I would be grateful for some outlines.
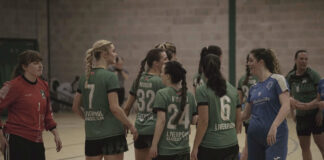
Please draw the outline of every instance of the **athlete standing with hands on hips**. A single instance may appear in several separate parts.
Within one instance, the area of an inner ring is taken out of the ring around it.
[[[147,54],[145,58],[141,63],[141,67],[136,79],[131,87],[130,94],[126,103],[125,108],[125,112],[128,116],[130,111],[136,99],[138,103],[138,112],[136,117],[135,126],[137,128],[139,135],[138,139],[134,141],[135,153],[135,160],[149,160],[149,150],[151,146],[155,127],[156,120],[156,116],[153,112],[153,105],[156,93],[160,89],[165,87],[162,82],[160,75],[162,68],[163,64],[168,61],[166,53],[163,49],[151,49]],[[148,67],[147,71],[145,71],[146,64]]]
[[[54,137],[57,152],[61,151],[62,145],[56,126],[57,125],[53,119],[52,111],[50,101],[49,88],[47,82],[46,82],[40,78],[43,70],[42,59],[39,53],[31,50],[27,50],[18,55],[18,64],[14,72],[14,79],[4,84],[3,88],[0,91],[0,111],[6,108],[8,109],[8,118],[3,128],[0,121],[0,136],[1,150],[4,155],[4,160],[45,160],[45,150],[43,142],[42,133],[44,129],[51,131]]]
[[[248,131],[248,160],[267,160],[280,159],[285,160],[287,155],[288,131],[287,123],[285,119],[290,110],[289,95],[288,85],[284,77],[278,74],[280,71],[278,61],[273,51],[269,49],[260,48],[260,49],[253,49],[249,55],[248,65],[253,76],[256,76],[259,81],[257,84],[251,87],[249,93],[242,117],[243,120],[247,120],[251,115]]]
[[[119,88],[119,84],[117,76],[112,72],[106,70],[107,65],[114,63],[117,55],[114,44],[112,42],[105,40],[99,40],[93,44],[93,47],[86,52],[86,71],[85,75],[81,77],[79,84],[79,89],[78,89],[73,102],[73,111],[77,113],[81,118],[85,120],[85,130],[86,134],[85,147],[86,160],[100,160],[103,158],[106,160],[123,160],[124,152],[128,151],[128,147],[125,135],[124,125],[130,129],[134,139],[137,139],[137,130],[127,118],[127,117],[118,103],[118,98],[117,91]],[[79,107],[83,105],[83,110]]]

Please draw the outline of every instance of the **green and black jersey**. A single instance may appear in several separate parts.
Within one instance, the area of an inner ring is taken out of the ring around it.
[[[135,90],[135,80],[131,88],[130,93],[132,95],[136,97],[136,99],[138,106],[138,112],[136,117],[135,126],[137,129],[139,134],[142,135],[153,135],[155,127],[156,120],[156,116],[153,112],[153,105],[156,94],[158,90],[163,88],[165,87],[162,82],[161,78],[159,76],[146,73],[143,73],[140,78],[138,88],[139,89]]]
[[[202,74],[196,73],[193,78],[193,86],[197,88],[202,85],[206,83],[206,78],[202,72]]]
[[[247,99],[249,92],[250,87],[256,84],[258,80],[257,79],[255,76],[250,75],[247,80],[246,84],[244,84],[244,82],[246,78],[247,75],[246,74],[244,75],[240,78],[238,83],[238,87],[237,89],[242,92],[243,100],[242,105],[245,105],[245,103]],[[249,123],[249,120],[246,120],[245,123]],[[242,106],[242,110],[244,110],[245,107]]]
[[[165,126],[158,145],[158,151],[159,155],[172,155],[184,153],[190,153],[189,140],[190,126],[192,119],[193,115],[197,114],[196,102],[193,95],[188,92],[186,98],[187,102],[181,115],[178,121],[175,120],[178,114],[181,110],[181,91],[175,89],[171,87],[167,87],[158,91],[154,103],[154,111],[163,111],[166,113],[165,122]]]
[[[200,145],[204,147],[209,148],[218,149],[225,148],[237,145],[238,141],[237,138],[235,125],[236,119],[236,110],[240,105],[236,88],[231,85],[228,81],[226,84],[226,95],[219,97],[216,95],[214,91],[205,84],[197,88],[196,93],[196,99],[199,108],[203,105],[208,105],[208,127],[205,134],[201,144]]]
[[[86,85],[86,77],[82,76],[79,83],[79,87],[78,91],[82,96],[82,102],[81,106],[84,106],[85,126],[86,136],[86,140],[93,140],[111,137],[113,136],[120,135],[124,134],[124,129],[122,124],[112,113],[109,106],[108,98],[107,94],[111,92],[115,92],[119,87],[119,83],[116,75],[112,72],[106,70],[102,68],[96,68],[91,70],[90,76]]]
[[[258,81],[256,77],[251,75],[252,76],[249,76],[246,84],[244,84],[244,82],[246,78],[247,75],[246,74],[244,75],[240,78],[238,83],[238,87],[237,89],[241,91],[242,91],[243,95],[243,103],[245,103],[248,96],[250,87],[256,84]]]
[[[307,68],[304,74],[299,76],[300,75],[296,75],[296,71],[293,71],[289,73],[286,77],[287,80],[290,88],[290,93],[292,97],[301,102],[308,103],[306,102],[310,102],[313,100],[317,97],[317,87],[319,83],[320,79],[320,77],[318,73],[310,68]],[[318,111],[317,107],[316,109],[310,110],[299,110],[297,109],[296,115],[299,116],[304,116],[314,114]]]

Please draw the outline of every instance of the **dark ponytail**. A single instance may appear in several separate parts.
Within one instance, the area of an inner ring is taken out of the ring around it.
[[[139,82],[140,78],[145,69],[145,65],[147,64],[149,68],[151,68],[153,64],[154,61],[158,61],[162,58],[161,53],[165,50],[161,49],[151,49],[147,54],[145,58],[141,61],[141,66],[139,72],[135,81],[135,94],[138,88],[139,84]]]
[[[186,105],[187,101],[187,92],[186,75],[186,71],[179,62],[175,61],[170,61],[165,64],[164,73],[170,75],[172,84],[176,84],[179,83],[181,80],[181,87],[182,85],[181,92],[181,103],[180,101],[181,110],[178,114],[175,119],[175,121],[179,121]]]
[[[297,59],[299,54],[302,53],[307,53],[307,50],[299,50],[295,53],[294,60],[296,60]],[[293,69],[288,72],[288,74],[292,72],[297,70],[297,68],[296,64],[294,64]]]
[[[220,60],[219,56],[210,54],[206,56],[204,62],[202,66],[204,74],[208,80],[207,83],[207,87],[211,88],[219,98],[225,95],[226,93],[226,81],[220,71]]]
[[[135,91],[137,91],[139,84],[139,80],[141,76],[145,69],[146,59],[145,57],[145,59],[141,61],[141,66],[138,74],[135,81]]]
[[[247,85],[250,75],[251,75],[250,70],[247,64],[248,64],[249,58],[249,53],[246,58],[246,76],[244,82],[243,80],[243,85]]]
[[[197,84],[199,84],[201,79],[202,73],[202,67],[204,60],[204,59],[208,54],[212,54],[216,55],[220,57],[222,55],[222,51],[220,47],[215,45],[210,45],[206,47],[203,47],[200,54],[200,58],[198,70]]]
[[[30,63],[35,62],[41,62],[42,60],[42,58],[39,52],[32,50],[26,50],[18,55],[18,63],[13,71],[12,76],[12,78],[16,78],[18,76],[23,75],[25,71],[24,72],[23,65],[28,66]]]

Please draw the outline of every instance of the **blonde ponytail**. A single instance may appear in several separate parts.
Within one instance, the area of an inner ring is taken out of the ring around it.
[[[108,52],[109,47],[113,44],[112,42],[105,40],[97,40],[92,46],[92,48],[88,49],[86,52],[85,62],[86,66],[85,74],[86,76],[86,85],[88,84],[88,80],[90,76],[91,72],[91,70],[93,67],[94,60],[98,60],[100,59],[100,55],[103,51],[107,51]]]
[[[85,72],[86,78],[86,85],[88,84],[88,80],[90,76],[91,71],[93,63],[93,51],[91,47],[90,50],[89,48],[86,52],[86,56],[85,61],[86,67],[84,68],[86,68]]]

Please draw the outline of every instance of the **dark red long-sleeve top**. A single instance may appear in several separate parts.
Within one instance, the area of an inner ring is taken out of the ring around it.
[[[29,81],[23,76],[19,76],[14,79],[4,84],[0,91],[0,113],[6,108],[8,108],[8,118],[3,128],[4,132],[20,136],[31,141],[36,142],[42,142],[42,132],[44,129],[49,130],[56,128],[56,124],[53,118],[50,102],[50,98],[48,84],[43,80],[39,78],[34,83]],[[2,124],[0,120],[0,127]]]

